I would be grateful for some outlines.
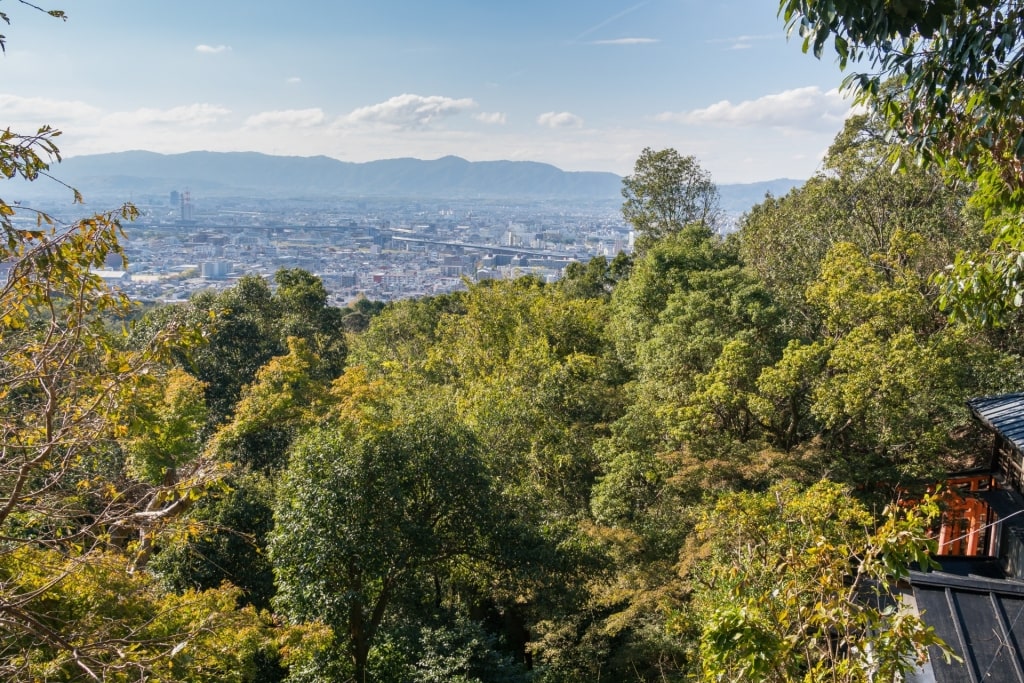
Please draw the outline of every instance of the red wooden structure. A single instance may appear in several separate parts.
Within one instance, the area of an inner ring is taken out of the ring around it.
[[[998,517],[987,502],[974,494],[998,488],[998,482],[989,472],[959,476],[948,479],[941,493],[944,508],[938,533],[939,556],[996,556],[998,539],[992,530]]]

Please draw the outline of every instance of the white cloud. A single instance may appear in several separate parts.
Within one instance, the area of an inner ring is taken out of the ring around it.
[[[569,112],[547,112],[538,116],[537,123],[542,126],[552,128],[581,128],[583,125],[583,118]]]
[[[200,44],[195,47],[195,51],[204,54],[219,54],[229,52],[231,51],[231,47],[224,45],[219,45],[213,46],[205,44]]]
[[[660,42],[660,39],[641,37],[627,37],[623,38],[592,41],[592,44],[599,45],[630,45],[651,44]]]
[[[726,99],[704,108],[683,112],[665,112],[657,115],[655,119],[662,122],[750,127],[770,127],[784,129],[821,129],[834,130],[851,112],[851,104],[835,89],[824,92],[816,86],[789,90],[734,104]]]
[[[738,50],[751,49],[754,42],[773,41],[777,41],[779,37],[777,34],[762,34],[758,35],[741,35],[732,37],[713,39],[705,41],[710,44],[728,44],[730,50]]]
[[[342,119],[343,123],[356,124],[376,124],[404,129],[424,127],[441,118],[457,115],[477,106],[476,102],[470,98],[457,99],[441,96],[422,96],[414,94],[404,94],[390,98],[384,102],[356,109]]]
[[[499,112],[482,112],[474,115],[474,119],[483,123],[495,125],[504,125],[507,121],[507,117],[505,113]]]
[[[318,108],[297,110],[286,110],[262,112],[248,117],[243,124],[247,127],[272,127],[281,126],[293,128],[304,128],[313,127],[324,123],[326,116],[322,109]]]
[[[19,120],[37,121],[41,123],[49,121],[69,121],[87,119],[93,119],[101,113],[101,109],[80,101],[60,100],[36,97],[25,97],[9,94],[0,94],[0,107],[8,121]]]
[[[230,114],[230,110],[221,106],[202,103],[197,103],[168,109],[142,108],[129,112],[116,112],[105,117],[105,122],[114,125],[145,125],[154,124],[177,125],[205,125],[213,123]]]
[[[293,77],[289,77],[286,81],[288,84],[299,84],[303,81],[300,77],[296,76],[291,76]]]
[[[748,50],[754,47],[754,43],[760,43],[768,41],[774,42],[778,41],[778,34],[771,33],[754,36],[745,35],[741,36],[734,36],[730,38],[715,38],[705,41],[710,44],[727,44],[729,50]]]

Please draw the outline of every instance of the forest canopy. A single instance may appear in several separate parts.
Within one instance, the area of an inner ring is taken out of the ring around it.
[[[317,275],[290,268],[144,312],[92,273],[111,255],[122,256],[123,227],[137,215],[132,205],[67,224],[0,199],[1,261],[7,269],[0,300],[0,675],[11,680],[464,682],[897,680],[946,645],[916,616],[899,609],[898,580],[935,564],[938,503],[925,487],[988,456],[964,400],[1019,389],[1024,373],[1013,252],[1019,224],[1015,150],[1003,147],[1019,113],[990,94],[1007,93],[1017,53],[1001,55],[991,41],[992,22],[1017,16],[1009,3],[907,3],[872,15],[864,3],[783,1],[781,12],[817,55],[830,37],[844,64],[870,60],[882,74],[855,80],[876,108],[848,119],[815,176],[783,197],[768,196],[723,237],[714,182],[695,157],[645,148],[623,186],[623,216],[639,235],[636,252],[572,265],[557,283],[530,277],[468,284],[463,292],[384,303],[335,306]],[[7,178],[42,181],[59,157],[54,129],[0,134],[0,167]],[[962,83],[937,83],[932,67],[951,64],[947,41],[965,36],[978,56],[996,49],[990,80],[961,70]],[[961,137],[988,111],[1006,119],[991,142],[966,147]],[[929,162],[892,173],[892,156],[910,150]],[[935,87],[950,97],[927,108]]]

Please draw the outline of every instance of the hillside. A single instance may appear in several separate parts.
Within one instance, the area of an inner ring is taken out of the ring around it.
[[[430,161],[406,158],[357,163],[344,162],[324,156],[308,157],[281,157],[249,152],[225,153],[199,151],[165,156],[143,150],[69,158],[60,167],[61,178],[86,192],[122,191],[164,193],[172,189],[188,187],[195,193],[209,195],[257,194],[270,197],[414,197],[559,198],[598,199],[617,196],[620,178],[610,173],[564,172],[548,164],[508,161],[470,162],[453,155]]]
[[[324,156],[308,157],[287,157],[248,152],[223,153],[200,151],[169,155],[141,151],[68,157],[54,175],[82,191],[86,197],[163,195],[172,190],[189,188],[196,196],[261,196],[272,198],[406,197],[507,199],[512,200],[553,199],[620,202],[621,177],[613,173],[591,172],[566,172],[548,164],[524,161],[499,161],[471,162],[453,155],[434,160],[404,158],[358,163],[345,162]],[[721,185],[722,208],[731,213],[740,213],[763,199],[766,192],[781,196],[803,181],[783,179],[747,184]],[[28,198],[63,190],[52,184],[39,183],[23,188]]]

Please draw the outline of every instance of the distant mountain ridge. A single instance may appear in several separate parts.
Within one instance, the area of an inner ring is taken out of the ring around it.
[[[346,162],[324,156],[308,157],[273,156],[252,152],[191,152],[167,156],[143,150],[67,158],[59,167],[60,178],[87,193],[90,187],[103,191],[119,188],[142,192],[164,192],[189,187],[194,194],[225,195],[244,193],[281,197],[374,197],[473,198],[561,198],[600,199],[617,195],[621,179],[613,173],[583,172],[564,172],[549,164],[521,161],[471,162],[453,155],[434,160],[403,158],[358,163]]]
[[[456,199],[461,198],[510,199],[556,199],[620,201],[621,177],[609,172],[568,172],[546,163],[523,161],[494,161],[472,162],[452,155],[433,160],[401,158],[358,163],[346,162],[324,156],[306,157],[276,156],[253,152],[217,152],[199,151],[165,155],[144,150],[70,157],[53,169],[55,176],[89,196],[163,194],[187,188],[195,195],[218,196],[264,196],[270,198],[340,198],[363,197]],[[739,212],[762,200],[766,191],[782,195],[803,181],[782,179],[757,183],[720,186],[724,210]]]

